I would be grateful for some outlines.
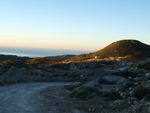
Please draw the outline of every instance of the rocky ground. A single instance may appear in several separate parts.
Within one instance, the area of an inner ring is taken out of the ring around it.
[[[67,64],[58,64],[50,66],[43,65],[31,66],[33,65],[25,66],[18,66],[10,64],[1,65],[0,68],[0,84],[11,83],[29,82],[33,81],[38,82],[60,81],[82,81],[89,78],[90,77],[102,76],[114,70],[119,70],[127,68],[129,66],[128,63],[124,63],[124,65],[121,63],[117,61],[103,61],[99,62],[74,62]]]
[[[7,87],[0,86],[0,98],[2,101],[0,102],[1,106],[1,113],[8,113],[12,110],[7,109],[6,106],[9,101],[10,105],[20,106],[12,102],[18,101],[17,103],[21,102],[21,99],[24,98],[21,94],[30,96],[32,96],[28,94],[35,88],[35,92],[39,95],[34,95],[41,99],[38,99],[38,109],[39,108],[38,112],[40,113],[44,112],[45,113],[150,113],[150,59],[133,64],[129,62],[108,61],[102,62],[85,62],[79,63],[79,62],[62,65],[57,65],[54,67],[16,67],[0,67],[1,79],[1,84],[5,83],[16,83],[24,81],[24,82],[39,81],[73,81],[73,80],[82,82],[80,84],[74,85],[72,84],[66,87],[67,84],[59,85],[53,85],[49,87],[49,85],[42,87],[43,85],[36,87],[37,86],[32,84],[17,87],[12,91],[10,87],[10,93],[6,91]],[[34,104],[35,106],[37,101],[33,100],[28,104]],[[17,99],[16,94],[19,96],[20,100],[15,100]],[[31,87],[31,91],[28,91],[28,87]],[[29,110],[31,113],[35,110],[31,110]],[[17,109],[22,109],[22,106]],[[24,89],[18,89],[22,87]],[[32,109],[32,105],[31,105],[30,109]],[[2,95],[5,93],[7,95]],[[21,113],[26,113],[25,111]],[[32,90],[32,86],[34,86]]]

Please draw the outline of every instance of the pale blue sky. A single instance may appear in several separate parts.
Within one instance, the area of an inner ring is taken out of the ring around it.
[[[150,44],[150,0],[0,0],[0,46],[26,47],[51,48],[61,49],[88,50],[98,50],[111,43],[118,40],[127,39],[136,39],[148,44]]]

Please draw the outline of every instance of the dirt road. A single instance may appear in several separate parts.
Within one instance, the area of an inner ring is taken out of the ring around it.
[[[0,113],[54,113],[55,111],[51,109],[48,108],[51,106],[45,105],[46,100],[44,100],[45,98],[41,95],[41,91],[46,90],[48,88],[52,89],[56,89],[58,87],[63,87],[63,86],[71,83],[64,83],[58,82],[60,83],[54,82],[56,83],[27,83],[14,85],[10,85],[0,86]],[[77,111],[75,111],[72,113],[81,113]],[[51,95],[53,94],[53,90],[51,90]],[[54,103],[54,100],[51,100],[53,101],[49,103]],[[55,109],[56,109],[57,105],[55,105]],[[55,94],[52,96],[56,96]],[[62,112],[58,111],[59,112],[61,113]]]

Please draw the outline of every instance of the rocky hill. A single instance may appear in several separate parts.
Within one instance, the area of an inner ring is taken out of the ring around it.
[[[128,57],[136,60],[140,60],[150,57],[150,45],[148,45],[136,40],[123,40],[115,42],[114,42],[102,49],[98,51],[91,53],[87,54],[83,54],[73,57],[67,60],[74,61],[79,61],[88,59],[93,58],[96,56],[100,56],[101,58],[118,57]]]

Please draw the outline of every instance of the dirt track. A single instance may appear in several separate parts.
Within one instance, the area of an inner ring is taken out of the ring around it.
[[[49,106],[45,106],[45,102],[43,96],[42,97],[40,93],[45,89],[49,87],[50,89],[52,88],[56,89],[56,87],[66,85],[71,83],[62,83],[58,82],[60,83],[27,83],[14,85],[10,85],[0,86],[0,113],[52,113],[55,111],[47,108],[51,107]],[[54,94],[53,96],[55,96]],[[53,103],[52,101],[51,103]],[[75,111],[74,113],[76,113]],[[57,105],[56,106],[57,108]]]

